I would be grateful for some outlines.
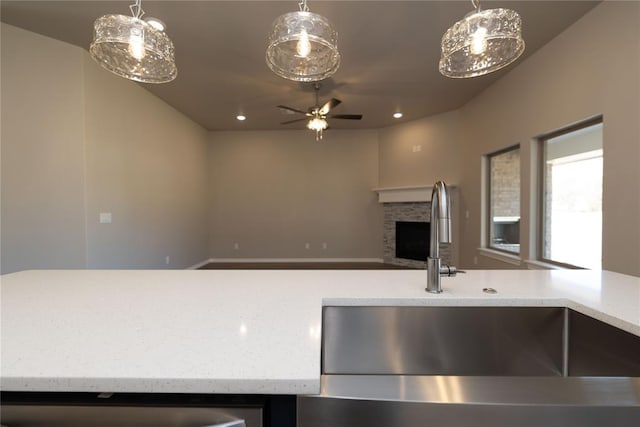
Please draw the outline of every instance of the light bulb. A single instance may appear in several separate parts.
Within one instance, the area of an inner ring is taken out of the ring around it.
[[[128,50],[133,57],[138,60],[142,59],[146,55],[146,51],[144,45],[144,35],[142,29],[138,28],[132,28],[130,33]]]
[[[479,26],[473,35],[471,43],[470,48],[471,53],[478,55],[483,53],[487,48],[487,41],[486,39],[487,29],[481,26]]]
[[[299,57],[306,58],[311,51],[311,46],[308,35],[305,29],[302,29],[301,34],[296,46],[296,50]]]
[[[320,131],[325,129],[328,127],[328,123],[323,118],[315,117],[310,120],[307,124],[307,128],[311,130]]]

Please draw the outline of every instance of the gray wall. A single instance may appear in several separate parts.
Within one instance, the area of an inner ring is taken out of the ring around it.
[[[2,163],[1,190],[1,260],[2,272],[36,268],[84,268],[86,261],[84,186],[84,127],[83,54],[81,50],[47,38],[3,24],[1,30],[2,55],[1,70],[2,109],[1,146]]]
[[[327,132],[321,142],[316,142],[312,133],[308,131],[228,132],[211,132],[209,160],[210,172],[210,254],[214,258],[382,258],[382,208],[373,189],[378,184],[378,143],[376,131],[348,131],[332,130]],[[305,243],[310,243],[310,249],[305,249]],[[236,242],[240,249],[233,249]]]
[[[138,85],[103,70],[89,57],[85,55],[86,166],[87,268],[183,268],[206,260],[208,239],[207,228],[207,131]],[[98,220],[101,212],[112,212],[112,224],[100,224]],[[170,263],[164,263],[168,255]]]
[[[371,188],[430,184],[439,178],[456,187],[456,206],[461,218],[454,239],[462,268],[510,268],[514,266],[481,255],[481,156],[515,144],[521,144],[521,229],[522,261],[533,258],[534,195],[530,192],[535,158],[534,140],[537,136],[596,115],[604,115],[604,181],[603,268],[640,277],[640,35],[638,2],[604,2],[459,110],[376,131],[331,131],[319,145],[308,132],[211,132],[207,149],[203,131],[131,82],[100,74],[81,49],[2,25],[2,272],[39,267],[119,266],[135,258],[135,267],[163,267],[166,254],[179,261],[171,267],[181,267],[207,258],[382,258],[382,211]],[[107,227],[97,224],[98,212],[113,212],[115,222]],[[120,108],[143,114],[139,122],[131,122],[131,115],[117,113]]]
[[[481,156],[520,143],[522,160],[521,177],[521,261],[533,259],[535,214],[534,195],[530,191],[533,174],[535,137],[600,114],[604,117],[603,269],[640,276],[640,92],[640,2],[604,2],[526,60],[520,63],[506,75],[458,111],[460,120],[452,124],[462,130],[463,152],[456,136],[452,134],[449,144],[441,142],[438,156],[426,156],[421,166],[425,170],[440,170],[440,177],[459,185],[459,210],[463,214],[468,211],[468,218],[463,216],[460,223],[460,264],[466,268],[517,268],[512,265],[480,255],[482,206]],[[415,185],[418,172],[408,177],[404,166],[413,167],[410,161],[402,161],[392,165],[385,163],[381,136],[381,178],[394,185]],[[429,118],[382,132],[390,137],[383,144],[406,150],[406,140],[398,136],[405,132],[428,133],[432,124]],[[457,159],[453,170],[442,170],[443,158]],[[429,175],[425,184],[434,179]]]
[[[207,259],[206,131],[136,84],[98,68],[83,49],[7,25],[2,23],[2,231],[1,235],[2,273],[35,268],[183,268]],[[98,224],[99,212],[110,212],[114,216],[112,224]],[[170,264],[165,263],[165,256],[170,256]]]
[[[380,176],[379,187],[390,187],[424,185],[431,185],[438,180],[444,180],[447,185],[458,185],[462,177],[461,158],[466,155],[465,148],[469,142],[463,140],[463,135],[459,111],[448,112],[380,130],[379,162]]]
[[[463,259],[469,260],[474,256],[480,232],[479,216],[479,155],[483,152],[516,143],[522,144],[522,189],[521,206],[522,220],[521,244],[523,260],[534,258],[532,233],[535,196],[529,191],[532,173],[531,165],[534,155],[532,138],[601,113],[604,118],[603,269],[640,276],[640,129],[638,125],[640,114],[640,29],[638,22],[640,2],[605,2],[588,13],[579,21],[463,108],[465,128],[477,143],[469,146],[469,157],[465,157],[464,201],[472,213],[464,229]]]

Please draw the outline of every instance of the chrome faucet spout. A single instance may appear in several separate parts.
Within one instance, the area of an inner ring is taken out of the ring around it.
[[[439,243],[450,243],[452,239],[451,234],[451,226],[450,203],[449,197],[445,183],[441,181],[437,181],[434,185],[432,193],[431,202],[430,231],[430,251],[427,263],[428,276],[426,291],[433,293],[441,293],[442,291],[440,280],[441,270],[441,263],[439,251]]]

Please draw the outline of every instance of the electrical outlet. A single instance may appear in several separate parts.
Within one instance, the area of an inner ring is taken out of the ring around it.
[[[235,242],[233,246],[234,250],[239,250],[239,243]]]
[[[469,210],[466,210],[465,213],[465,219],[469,219],[470,217],[470,215]]]
[[[326,250],[327,248],[328,247],[326,242],[323,242],[322,247],[323,250]]]
[[[112,213],[100,213],[99,216],[99,223],[104,224],[108,223],[112,223]]]
[[[165,264],[168,265],[170,264],[170,256],[166,256],[165,259]]]
[[[310,243],[305,243],[305,249],[308,250],[310,249]]]
[[[475,266],[476,265],[478,264],[478,257],[476,256],[475,255],[473,261]]]

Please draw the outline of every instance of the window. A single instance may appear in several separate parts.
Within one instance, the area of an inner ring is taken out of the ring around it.
[[[539,252],[539,258],[544,261],[574,267],[593,269],[601,269],[602,237],[602,187],[603,167],[602,120],[601,118],[541,138],[542,154],[541,174],[542,180],[540,205],[542,206]]]
[[[516,146],[487,156],[488,162],[488,195],[489,199],[487,205],[489,209],[488,216],[488,248],[520,254],[520,148]]]

